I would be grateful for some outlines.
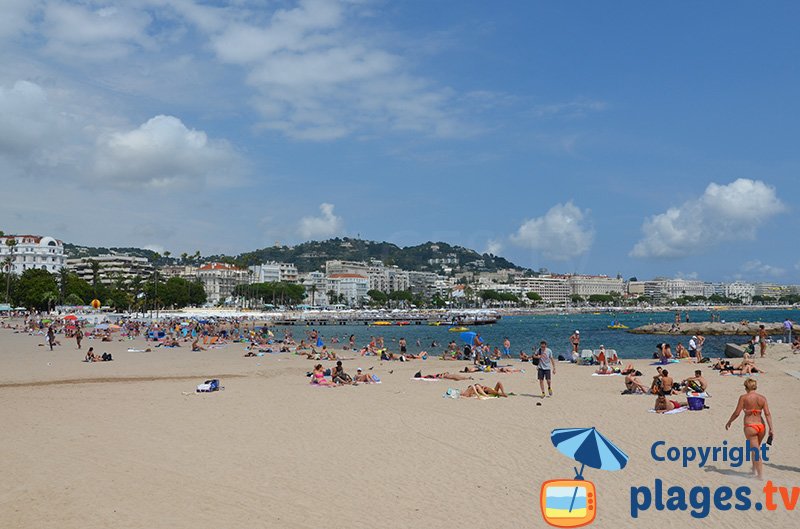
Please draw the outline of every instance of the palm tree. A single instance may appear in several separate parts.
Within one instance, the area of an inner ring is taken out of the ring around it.
[[[158,294],[157,290],[158,282],[158,262],[162,256],[157,252],[153,253],[154,271],[154,308],[156,312],[156,318],[158,318],[158,302],[157,304]]]
[[[16,238],[10,237],[6,240],[6,244],[9,249],[9,254],[5,261],[6,267],[6,278],[7,282],[6,295],[6,301],[9,302],[10,298],[10,285],[11,273],[13,262],[13,257],[14,249],[17,244]]]
[[[311,290],[310,291],[312,295],[312,301],[311,303],[312,307],[315,306],[315,295],[318,289],[317,285],[316,284],[312,284],[309,290]]]
[[[49,313],[53,304],[57,302],[59,298],[58,292],[52,291],[46,291],[42,296],[42,301],[47,303],[48,311]]]
[[[183,252],[180,257],[181,258],[181,262],[184,266],[186,264],[188,256],[188,253],[184,252]]]
[[[193,260],[195,261],[195,264],[199,263],[201,255],[199,250],[196,250],[193,256]]]
[[[170,255],[171,257],[171,252],[169,251],[165,251],[164,254],[165,260],[169,261]],[[169,264],[168,262],[167,264]]]

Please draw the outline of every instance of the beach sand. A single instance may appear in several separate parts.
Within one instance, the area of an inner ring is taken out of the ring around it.
[[[128,348],[145,349],[144,339],[108,343],[86,340],[83,346],[113,353],[114,362],[87,364],[71,340],[51,352],[42,346],[44,338],[0,329],[0,444],[3,448],[3,479],[0,483],[0,519],[5,527],[45,529],[170,527],[279,528],[379,528],[545,527],[538,502],[542,481],[573,478],[575,462],[555,450],[548,435],[554,428],[595,427],[631,457],[626,468],[615,473],[587,468],[584,474],[597,488],[597,516],[593,527],[636,527],[654,523],[680,527],[738,527],[758,523],[770,528],[796,526],[796,512],[716,511],[698,520],[687,511],[647,510],[631,519],[630,488],[653,485],[659,477],[665,486],[752,487],[752,501],[763,501],[762,482],[748,476],[749,463],[738,469],[721,462],[702,468],[652,460],[650,446],[659,439],[672,446],[742,445],[742,417],[726,433],[724,426],[743,390],[741,377],[721,377],[703,365],[710,384],[709,410],[664,416],[647,412],[655,400],[648,396],[622,396],[623,376],[592,377],[593,368],[558,364],[553,397],[541,399],[532,364],[511,363],[527,373],[472,375],[488,386],[500,380],[516,397],[486,400],[441,398],[447,388],[465,389],[470,382],[411,380],[413,373],[455,372],[466,363],[441,361],[381,362],[373,357],[344,361],[346,372],[372,368],[383,384],[328,389],[310,386],[305,375],[315,362],[284,353],[244,359],[242,343],[193,354],[188,346],[129,354]],[[800,486],[800,464],[796,442],[800,429],[795,397],[800,381],[785,371],[800,371],[800,358],[775,345],[760,366],[768,372],[758,377],[759,391],[769,398],[777,432],[765,473],[778,486]],[[197,395],[193,389],[206,378],[220,378],[225,391]],[[685,363],[668,366],[676,381],[691,375],[696,365]],[[642,360],[634,362],[648,383],[656,368]]]

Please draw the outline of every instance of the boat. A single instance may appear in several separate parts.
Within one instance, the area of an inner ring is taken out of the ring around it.
[[[438,326],[442,325],[442,322],[436,321],[434,322],[429,322],[428,325],[431,326]]]
[[[615,323],[617,324],[609,325],[606,327],[609,329],[629,329],[629,327],[625,325],[620,323]]]
[[[410,322],[408,321],[401,321],[396,323],[398,324],[396,325],[401,326],[405,326],[410,325]]]
[[[457,327],[452,327],[448,329],[450,333],[451,332],[464,332],[469,331],[469,328],[467,327],[459,326]]]
[[[392,322],[388,321],[376,321],[371,324],[374,326],[391,326],[392,324]]]

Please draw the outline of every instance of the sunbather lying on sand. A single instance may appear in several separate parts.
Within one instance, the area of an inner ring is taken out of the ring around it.
[[[508,397],[501,382],[498,382],[494,388],[478,384],[471,385],[459,395],[464,398],[479,397],[489,397],[493,396],[498,397]]]
[[[687,402],[671,400],[668,400],[665,395],[661,394],[656,398],[654,409],[657,413],[662,413],[673,410],[679,408],[688,406]]]
[[[436,374],[428,375],[423,375],[419,372],[415,374],[414,378],[437,379],[447,379],[460,381],[463,380],[472,380],[472,377],[468,377],[464,375],[457,374],[453,374],[446,372]]]

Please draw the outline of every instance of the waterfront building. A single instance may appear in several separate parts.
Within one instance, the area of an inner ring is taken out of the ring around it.
[[[346,304],[351,305],[361,305],[364,301],[370,288],[370,282],[368,277],[364,275],[358,274],[340,273],[342,274],[328,274],[326,277],[326,292],[332,292],[338,297],[343,297]]]
[[[89,257],[69,258],[66,264],[68,269],[82,279],[90,283],[94,282],[94,263],[97,264],[98,281],[105,285],[111,285],[118,282],[128,283],[136,278],[148,279],[153,273],[154,268],[147,258],[120,253],[112,253]]]
[[[227,263],[214,262],[201,265],[197,272],[197,277],[203,284],[207,297],[207,302],[211,304],[217,304],[225,301],[232,296],[236,286],[249,283],[249,271]]]
[[[567,284],[569,287],[571,295],[578,295],[585,299],[592,295],[608,295],[612,293],[623,294],[623,280],[620,278],[612,278],[607,276],[573,275],[567,278]]]
[[[247,267],[252,272],[251,281],[254,283],[276,282],[297,283],[299,280],[299,276],[298,271],[295,265],[290,263],[280,263],[275,261]]]
[[[41,269],[52,273],[56,273],[67,264],[64,251],[63,242],[50,236],[30,235],[7,235],[0,238],[0,266],[5,273],[7,268],[6,259],[10,259],[10,272],[20,276],[26,269]],[[13,247],[7,244],[11,239],[16,243]]]
[[[570,288],[565,278],[548,276],[528,277],[515,277],[515,285],[519,287],[523,293],[533,292],[539,294],[544,302],[556,304],[566,304],[570,299]]]

